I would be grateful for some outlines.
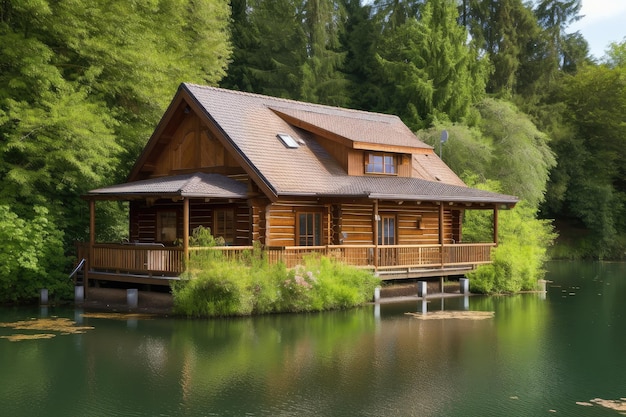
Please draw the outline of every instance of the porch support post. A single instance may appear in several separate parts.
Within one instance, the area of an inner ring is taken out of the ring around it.
[[[184,198],[183,203],[183,250],[184,254],[185,266],[188,265],[189,257],[189,222],[190,218],[189,211],[189,198]]]
[[[444,210],[444,206],[443,202],[439,202],[439,234],[440,256],[440,260],[441,266],[443,269],[444,265]]]
[[[374,246],[375,246],[374,251],[374,266],[375,272],[378,268],[379,250],[378,243],[379,239],[378,226],[380,219],[378,211],[378,200],[374,200],[373,211],[373,217],[372,221]]]
[[[325,204],[326,224],[327,231],[326,234],[326,240],[325,244],[326,248],[325,251],[325,255],[328,256],[329,254],[328,246],[332,244],[332,216],[331,205],[329,204]]]
[[[497,247],[498,243],[498,209],[497,205],[494,205],[493,212],[493,241],[496,245]]]
[[[89,273],[94,260],[94,249],[96,232],[95,213],[95,200],[91,199],[89,201],[89,211],[90,215],[89,232],[89,246],[87,264],[84,270],[84,295],[87,299],[88,289]]]

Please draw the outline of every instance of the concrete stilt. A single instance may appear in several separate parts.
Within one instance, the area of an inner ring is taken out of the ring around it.
[[[75,303],[79,303],[79,304],[84,302],[84,286],[75,286]]]
[[[467,278],[460,278],[459,280],[460,286],[460,290],[461,294],[469,294],[469,279]]]
[[[380,301],[380,287],[376,287],[374,290],[374,302],[377,303]]]
[[[418,296],[423,298],[427,297],[427,292],[428,294],[427,287],[427,281],[418,281],[417,285],[418,287]]]
[[[43,305],[47,305],[48,303],[48,289],[47,289],[43,288],[45,289],[40,289],[40,304]]]
[[[127,301],[128,307],[132,308],[136,308],[138,304],[138,289],[127,289]]]

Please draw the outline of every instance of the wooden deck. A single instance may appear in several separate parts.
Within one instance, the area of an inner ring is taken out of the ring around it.
[[[475,244],[411,245],[391,245],[387,246],[361,245],[297,246],[266,248],[265,253],[270,263],[283,262],[289,269],[303,262],[304,257],[311,254],[319,254],[328,256],[353,266],[370,269],[384,280],[435,277],[454,275],[461,275],[479,265],[491,262],[491,249],[496,246],[492,243]],[[90,279],[157,285],[169,285],[171,280],[176,280],[185,269],[184,249],[177,247],[166,247],[156,244],[94,244],[91,252],[88,244],[78,244],[78,257],[87,259],[87,270]],[[190,257],[201,251],[212,250],[219,251],[231,258],[239,257],[244,253],[252,250],[253,246],[226,246],[209,248],[190,248]]]

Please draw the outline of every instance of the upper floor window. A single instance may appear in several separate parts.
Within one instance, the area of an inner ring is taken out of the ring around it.
[[[396,156],[392,154],[386,153],[366,153],[365,170],[366,173],[386,174],[393,175],[397,174],[396,160]]]

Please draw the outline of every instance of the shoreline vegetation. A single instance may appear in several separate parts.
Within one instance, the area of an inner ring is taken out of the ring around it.
[[[380,280],[369,271],[346,265],[327,257],[313,256],[306,257],[303,264],[288,270],[283,263],[270,265],[259,246],[236,259],[228,259],[223,253],[216,251],[202,251],[196,254],[190,259],[187,271],[178,282],[172,284],[172,293],[174,302],[173,313],[190,317],[219,317],[291,312],[308,312],[352,308],[363,304],[371,300],[375,287],[380,286]],[[213,237],[209,228],[199,227],[193,230],[191,245],[207,247],[218,246],[222,243],[219,238]]]

